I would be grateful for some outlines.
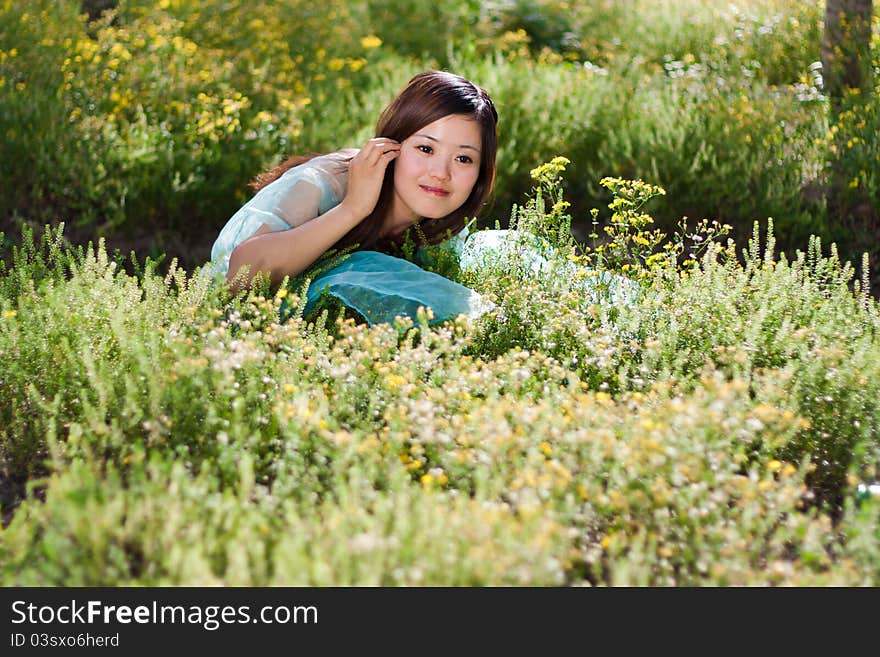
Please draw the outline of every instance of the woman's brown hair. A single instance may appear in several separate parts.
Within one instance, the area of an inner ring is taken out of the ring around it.
[[[420,225],[429,244],[438,244],[450,234],[456,234],[464,228],[466,218],[475,217],[488,198],[494,186],[497,145],[497,112],[487,92],[462,76],[443,71],[427,71],[414,76],[381,114],[377,124],[375,136],[390,138],[402,142],[425,126],[451,114],[461,115],[478,122],[481,130],[481,154],[479,175],[470,195],[458,209],[443,217],[421,221]],[[383,242],[388,245],[399,244],[403,237],[380,239],[383,223],[393,200],[394,160],[387,167],[380,195],[374,211],[333,245],[338,249],[357,244],[359,249],[375,248]],[[288,169],[309,160],[312,156],[294,156],[276,167],[257,177],[251,186],[258,190],[278,178]]]

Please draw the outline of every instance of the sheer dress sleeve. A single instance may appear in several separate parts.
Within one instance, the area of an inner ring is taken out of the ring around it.
[[[226,276],[232,251],[240,244],[255,234],[287,230],[297,227],[327,211],[338,204],[344,194],[347,173],[339,167],[340,159],[339,154],[331,154],[336,157],[322,156],[290,169],[279,178],[263,188],[230,218],[214,242],[211,253],[212,274],[219,279]]]

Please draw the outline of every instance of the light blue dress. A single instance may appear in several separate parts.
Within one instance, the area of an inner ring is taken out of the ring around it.
[[[216,277],[225,277],[232,251],[264,225],[273,231],[288,230],[303,223],[292,216],[293,212],[285,207],[285,202],[298,185],[305,184],[309,190],[314,190],[314,194],[307,194],[312,205],[313,216],[323,214],[339,204],[342,193],[330,174],[331,168],[341,159],[332,154],[311,160],[288,170],[279,178],[262,188],[229,219],[214,242],[211,253],[211,267]]]
[[[409,261],[374,251],[357,251],[344,257],[341,263],[314,276],[308,289],[304,315],[308,315],[315,306],[322,294],[330,294],[361,314],[370,325],[382,322],[392,322],[397,315],[415,318],[419,307],[430,307],[433,312],[432,324],[463,314],[473,318],[492,308],[492,304],[475,291],[420,267]],[[272,231],[290,230],[338,205],[344,193],[345,177],[334,171],[354,151],[341,151],[315,158],[288,170],[280,177],[260,190],[230,218],[213,244],[209,271],[217,281],[223,280],[228,270],[231,252],[264,225]],[[467,233],[467,229],[440,245],[460,255]],[[298,207],[288,207],[296,186]],[[420,249],[416,256],[417,261],[426,256],[426,250]]]
[[[474,318],[494,308],[493,304],[475,291],[403,259],[374,251],[364,250],[345,255],[343,261],[312,276],[303,313],[307,317],[323,294],[334,296],[361,315],[371,325],[383,322],[392,323],[397,315],[416,319],[419,306],[433,309],[432,325],[462,314]],[[233,249],[265,225],[272,231],[290,230],[338,205],[345,192],[347,168],[343,162],[357,151],[347,150],[318,157],[292,168],[261,190],[229,219],[213,245],[208,271],[219,281],[224,280]],[[439,249],[449,250],[458,260],[463,271],[492,265],[500,271],[520,270],[525,276],[548,277],[563,286],[576,288],[585,304],[607,299],[614,303],[627,303],[637,295],[637,286],[630,280],[604,272],[593,272],[594,276],[584,277],[572,263],[553,265],[547,257],[554,249],[537,245],[533,235],[515,230],[480,230],[469,235],[466,229],[437,246],[418,249],[414,259],[426,265]]]

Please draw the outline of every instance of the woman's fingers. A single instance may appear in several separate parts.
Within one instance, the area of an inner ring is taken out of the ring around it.
[[[396,158],[401,153],[401,144],[395,140],[382,137],[368,140],[351,161],[349,168],[348,188],[344,202],[357,214],[364,217],[373,211],[378,200],[389,162]]]
[[[390,144],[399,146],[399,142],[390,138],[382,137],[376,137],[368,140],[367,145],[385,145]]]
[[[382,137],[370,139],[361,150],[359,154],[363,156],[367,161],[377,162],[381,156],[400,153],[400,143],[391,139]]]

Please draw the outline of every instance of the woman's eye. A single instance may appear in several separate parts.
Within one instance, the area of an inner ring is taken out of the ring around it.
[[[417,149],[424,153],[430,153],[432,152],[432,148],[430,146],[422,144],[417,146]]]
[[[465,164],[469,164],[473,162],[472,158],[466,155],[462,155],[457,158],[460,162]]]

